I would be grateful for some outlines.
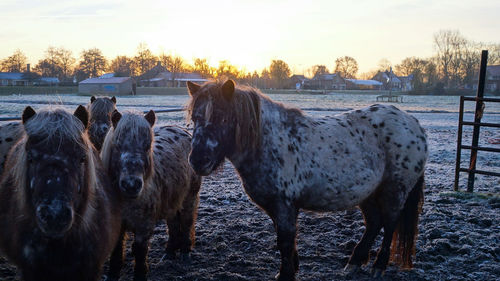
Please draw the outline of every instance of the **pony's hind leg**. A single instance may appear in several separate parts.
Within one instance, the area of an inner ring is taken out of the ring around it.
[[[284,202],[278,202],[274,207],[272,211],[269,213],[274,223],[277,234],[277,243],[281,256],[281,265],[279,274],[276,277],[278,281],[291,280],[295,280],[295,274],[298,270],[299,262],[298,254],[296,248],[296,236],[297,228],[296,226],[297,222],[298,210],[293,206],[288,205]]]
[[[384,237],[376,260],[373,266],[373,272],[374,278],[382,275],[385,270],[390,257],[391,243],[393,248],[393,253],[398,254],[396,261],[404,267],[408,268],[412,267],[411,259],[414,252],[415,240],[418,233],[418,219],[423,201],[423,196],[424,176],[422,175],[411,189],[407,196],[402,196],[402,193],[406,193],[404,189],[404,185],[400,184],[401,189],[390,188],[398,185],[391,185],[381,195],[380,202],[382,207],[383,217]]]
[[[166,257],[169,259],[175,259],[176,255],[176,251],[180,249],[180,216],[179,212],[176,212],[176,213],[166,218],[168,229],[168,240],[166,248]]]
[[[404,203],[402,194],[405,190],[403,185],[394,181],[388,181],[383,183],[381,192],[376,197],[381,215],[382,226],[384,229],[384,233],[382,243],[377,254],[377,256],[372,269],[372,273],[374,277],[380,277],[384,273],[391,255],[391,245],[394,233],[398,224],[399,217]]]
[[[375,239],[379,233],[382,226],[382,222],[381,213],[373,197],[369,197],[359,206],[362,212],[364,218],[365,224],[365,230],[361,239],[354,249],[352,254],[344,270],[349,273],[356,271],[361,265],[367,263],[369,259],[369,252],[373,243]]]
[[[201,185],[201,181],[198,177],[192,180],[189,193],[184,200],[182,209],[178,213],[178,218],[179,228],[177,245],[180,252],[180,258],[185,261],[189,261],[189,255],[195,242],[195,223],[197,215],[199,200],[198,193]]]

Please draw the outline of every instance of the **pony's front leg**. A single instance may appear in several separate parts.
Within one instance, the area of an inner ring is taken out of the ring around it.
[[[117,243],[114,249],[110,258],[108,275],[107,276],[107,280],[119,280],[120,274],[121,269],[123,265],[123,253],[125,238],[125,230],[122,228],[120,232],[120,235],[117,241]]]
[[[275,209],[270,213],[272,217],[277,233],[277,243],[281,256],[281,265],[279,274],[275,278],[280,281],[291,280],[295,280],[295,274],[298,270],[299,264],[298,254],[296,248],[296,224],[298,212],[297,208],[286,202],[280,202],[275,205]]]
[[[134,241],[132,245],[132,252],[134,256],[135,260],[134,275],[134,281],[146,281],[147,279],[148,268],[147,261],[150,234],[135,233]]]

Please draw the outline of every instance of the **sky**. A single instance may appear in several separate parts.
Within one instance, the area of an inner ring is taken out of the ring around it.
[[[216,66],[220,60],[226,60],[248,71],[260,70],[269,66],[272,59],[281,59],[288,63],[293,73],[302,74],[313,65],[322,64],[333,71],[335,59],[346,55],[355,58],[359,65],[359,73],[375,69],[381,59],[387,59],[394,65],[409,56],[428,57],[434,54],[433,35],[441,29],[459,30],[462,35],[471,40],[479,42],[500,42],[500,0],[363,0],[347,1],[325,0],[240,0],[225,1],[215,0],[179,0],[175,1],[131,0],[46,0],[42,1],[26,0],[0,0],[0,59],[7,57],[17,49],[22,51],[33,65],[41,59],[49,46],[63,47],[72,51],[75,57],[79,57],[81,50],[98,47],[108,59],[120,55],[134,56],[139,44],[144,42],[156,54],[162,53],[182,56],[189,62],[196,57],[207,58],[211,65]]]

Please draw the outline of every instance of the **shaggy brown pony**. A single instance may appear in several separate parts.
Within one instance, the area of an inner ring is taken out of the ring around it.
[[[122,265],[124,240],[126,231],[134,232],[134,240],[132,247],[135,260],[134,280],[146,280],[148,268],[147,263],[148,244],[157,222],[162,219],[167,220],[169,238],[166,250],[168,257],[174,258],[178,249],[183,259],[187,258],[194,242],[194,225],[196,218],[198,203],[198,194],[202,178],[195,173],[188,163],[188,157],[191,145],[191,136],[186,130],[173,126],[158,126],[153,129],[156,118],[152,110],[147,115],[137,112],[125,112],[123,115],[116,110],[112,117],[113,127],[106,136],[101,154],[105,168],[111,178],[113,188],[121,193],[123,200],[122,212],[123,216],[121,237],[111,257],[109,278],[118,279]]]
[[[114,96],[110,98],[106,97],[98,97],[92,96],[88,105],[88,109],[90,113],[90,117],[89,134],[90,140],[94,145],[98,151],[100,151],[105,137],[107,133],[111,127],[111,115],[114,110],[116,110],[116,99]]]
[[[24,132],[20,140],[12,149],[7,159],[6,169],[0,183],[0,250],[18,269],[24,280],[99,280],[102,266],[108,257],[119,236],[120,224],[120,209],[119,194],[111,188],[108,178],[102,172],[102,168],[97,154],[87,135],[88,113],[84,106],[79,106],[73,115],[62,109],[47,109],[37,113],[29,106],[23,111],[22,119]]]

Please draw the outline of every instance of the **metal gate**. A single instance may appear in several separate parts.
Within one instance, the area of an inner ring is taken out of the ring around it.
[[[485,102],[500,103],[500,98],[483,98],[486,78],[486,71],[488,51],[483,50],[482,52],[477,95],[476,97],[460,97],[460,104],[457,139],[457,150],[455,176],[454,189],[457,192],[459,188],[459,172],[468,172],[467,192],[473,192],[474,186],[475,174],[487,175],[500,177],[500,173],[491,171],[477,170],[476,165],[477,155],[478,151],[496,152],[500,152],[500,148],[486,147],[478,146],[479,140],[480,127],[491,127],[500,128],[500,124],[496,123],[483,123],[481,120],[485,106]],[[474,121],[472,122],[463,121],[464,109],[464,101],[475,101],[476,103]],[[462,134],[464,125],[473,127],[472,145],[462,145]],[[471,150],[470,156],[469,167],[465,168],[460,167],[462,149],[466,149]]]

